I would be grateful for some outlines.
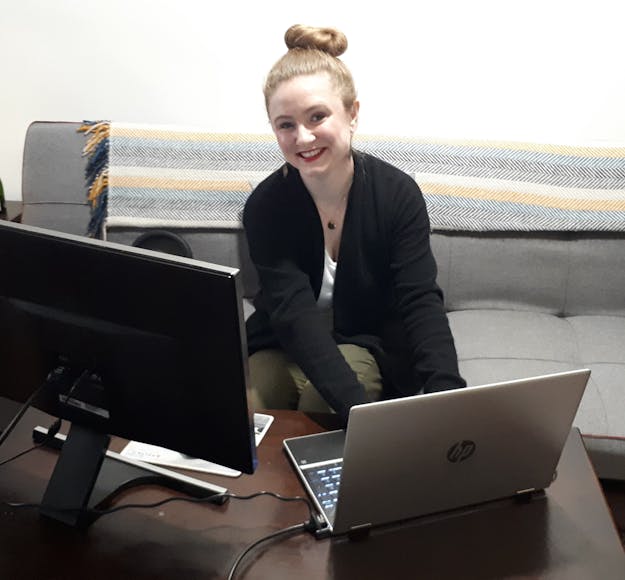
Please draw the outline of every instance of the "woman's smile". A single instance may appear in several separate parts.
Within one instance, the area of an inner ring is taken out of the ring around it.
[[[315,161],[320,158],[326,148],[317,148],[311,150],[303,151],[297,154],[301,157],[307,162],[311,162]]]

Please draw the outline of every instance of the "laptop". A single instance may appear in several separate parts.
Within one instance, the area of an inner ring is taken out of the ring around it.
[[[556,468],[590,375],[588,368],[517,380],[357,405],[350,410],[347,429],[285,439],[283,443],[285,451],[318,511],[322,528],[317,537],[367,531],[372,527],[542,490],[548,487],[555,478]]]

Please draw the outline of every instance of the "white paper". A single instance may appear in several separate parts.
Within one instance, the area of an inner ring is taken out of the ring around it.
[[[169,449],[149,444],[134,441],[130,441],[121,452],[122,456],[136,460],[165,466],[191,470],[237,478],[242,472],[204,460],[191,457]],[[259,445],[274,419],[271,415],[254,413],[254,429],[256,446]]]

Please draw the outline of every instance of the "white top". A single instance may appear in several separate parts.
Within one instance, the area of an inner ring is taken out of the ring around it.
[[[337,265],[337,263],[330,256],[326,248],[325,253],[324,268],[322,284],[317,302],[318,306],[322,309],[328,309],[332,307],[333,290]]]

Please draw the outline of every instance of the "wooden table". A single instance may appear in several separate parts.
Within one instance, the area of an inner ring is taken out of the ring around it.
[[[264,545],[246,557],[237,577],[252,579],[308,579],[449,578],[458,579],[543,578],[621,580],[625,577],[625,556],[597,480],[577,431],[571,432],[558,469],[559,477],[544,495],[525,504],[505,500],[443,517],[429,517],[375,530],[368,539],[357,543],[344,538],[317,540],[305,533]],[[78,531],[40,517],[36,510],[0,508],[0,577],[10,579],[153,579],[224,578],[232,562],[247,545],[267,534],[307,519],[307,507],[298,503],[282,503],[268,496],[248,501],[231,500],[221,507],[177,502],[156,509],[123,511],[100,518],[86,531]],[[281,448],[283,438],[290,436],[322,431],[325,425],[297,411],[276,411],[275,421],[259,448],[259,468],[254,475],[237,478],[203,477],[242,495],[266,489],[288,496],[304,493]],[[55,451],[40,449],[0,468],[0,500],[18,502],[39,502],[57,456]],[[33,425],[51,423],[44,415],[31,409],[0,451],[0,460],[29,446]],[[171,496],[169,491],[151,486],[128,491],[117,503],[148,503]],[[124,442],[115,439],[113,446],[119,451]],[[5,408],[3,421],[11,414]]]

